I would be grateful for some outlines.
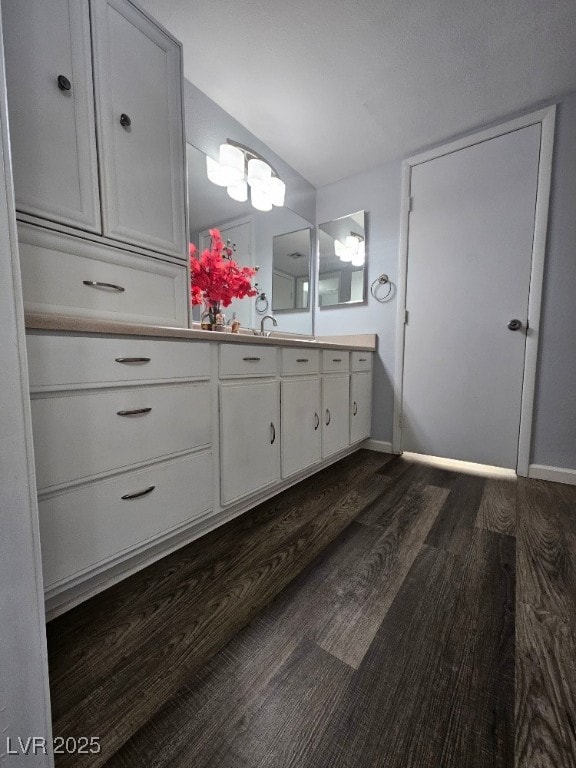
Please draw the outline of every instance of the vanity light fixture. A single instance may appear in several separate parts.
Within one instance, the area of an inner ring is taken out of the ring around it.
[[[335,254],[342,262],[351,262],[353,266],[362,266],[365,262],[365,242],[363,236],[353,232],[346,236],[344,243],[336,238],[334,242]]]
[[[209,180],[220,186],[226,186],[229,196],[234,199],[244,203],[248,198],[248,187],[250,187],[250,201],[254,208],[263,211],[270,211],[274,205],[280,207],[284,205],[285,191],[285,185],[276,172],[259,154],[247,147],[228,138],[225,144],[220,145],[218,162],[207,156],[207,173]]]

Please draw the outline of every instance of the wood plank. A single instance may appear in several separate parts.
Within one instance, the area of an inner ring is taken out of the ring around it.
[[[334,712],[352,674],[352,670],[308,641],[303,641],[270,682],[257,702],[252,701],[242,717],[228,727],[226,741],[205,764],[203,755],[186,750],[173,764],[174,768],[188,768],[191,764],[204,765],[208,768],[299,768],[306,763],[307,756],[314,751]]]
[[[576,488],[543,481],[518,478],[518,547],[519,601],[530,604],[538,611],[550,612],[570,623],[576,622]]]
[[[397,505],[395,517],[381,534],[374,537],[373,530],[369,529],[364,551],[360,552],[353,566],[339,574],[346,599],[336,604],[332,619],[318,636],[317,641],[321,647],[352,667],[358,668],[419,552],[437,515],[448,495],[448,490],[431,486],[417,486]]]
[[[513,596],[514,540],[478,530],[472,532],[468,551],[462,555],[424,546],[350,685],[336,718],[315,752],[332,768],[359,768],[370,764],[371,768],[427,768],[438,765],[444,768],[511,766],[513,757],[513,657],[514,651]]]
[[[506,535],[514,536],[516,532],[516,499],[517,483],[516,479],[497,479],[489,478],[486,482],[475,524],[478,527]]]
[[[155,617],[161,614],[163,631],[140,636],[138,646],[122,657],[112,671],[94,687],[85,687],[85,695],[77,706],[63,712],[55,721],[55,732],[60,734],[97,733],[102,735],[102,754],[85,762],[78,756],[61,758],[60,765],[98,767],[157,711],[181,686],[193,670],[204,663],[285,586],[381,492],[386,480],[372,473],[370,479],[357,468],[355,476],[359,487],[351,487],[336,503],[333,494],[327,495],[328,501],[310,511],[308,522],[279,537],[275,543],[262,539],[259,557],[243,560],[236,541],[237,561],[234,567],[226,570],[230,564],[209,566],[208,574],[197,581],[205,587],[200,601],[195,592],[184,585],[173,595],[169,595],[165,605],[155,609]],[[215,582],[214,574],[224,570],[226,574]]]
[[[516,740],[516,768],[576,768],[576,635],[573,622],[571,625],[549,612],[538,610],[527,604],[519,602],[517,607]]]
[[[485,480],[480,477],[460,474],[455,476],[450,493],[443,508],[440,512],[426,540],[427,545],[445,549],[458,554],[468,548],[484,489]]]

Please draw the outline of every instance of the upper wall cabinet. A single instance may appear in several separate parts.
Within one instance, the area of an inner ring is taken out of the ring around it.
[[[2,0],[2,6],[14,179],[17,207],[20,211],[94,232],[101,231],[91,58],[89,8],[87,2],[68,0]]]
[[[185,255],[184,141],[183,136],[181,46],[125,0],[91,0],[93,26],[94,68],[102,188],[104,234],[110,237],[136,243],[151,249],[179,256]]]
[[[8,88],[17,206],[21,212],[104,235],[109,238],[186,259],[183,111],[182,102],[181,45],[127,0],[2,0],[8,76]]]

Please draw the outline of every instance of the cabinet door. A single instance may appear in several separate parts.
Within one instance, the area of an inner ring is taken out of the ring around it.
[[[89,12],[88,1],[70,0],[3,0],[2,5],[12,154],[17,207],[20,211],[94,232],[100,232],[100,217],[93,98]]]
[[[301,379],[283,380],[281,387],[282,397],[281,448],[282,477],[287,477],[320,461],[321,455],[321,400],[320,379],[318,377],[311,379]]]
[[[364,373],[355,373],[351,375],[350,416],[350,442],[354,443],[370,437],[371,431],[371,406],[372,384],[372,376],[370,372]]]
[[[323,409],[322,418],[322,458],[327,457],[343,449],[349,445],[349,374],[344,375],[332,375],[323,377],[322,384],[322,405]]]
[[[239,384],[220,386],[220,441],[221,463],[221,500],[223,505],[228,504],[280,480],[280,401],[279,382],[269,382],[247,382]]]
[[[101,169],[104,235],[165,253],[186,258],[185,231],[184,161],[182,103],[181,46],[126,0],[91,0],[97,121]]]

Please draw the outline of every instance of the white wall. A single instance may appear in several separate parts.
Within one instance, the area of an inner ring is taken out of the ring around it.
[[[397,161],[348,178],[317,190],[317,200],[316,223],[319,224],[361,210],[367,210],[368,286],[368,303],[363,306],[317,310],[315,317],[315,335],[355,333],[378,333],[379,345],[374,372],[372,438],[388,442],[392,441],[394,355],[396,296],[383,305],[371,297],[369,290],[370,284],[384,271],[395,284],[397,279],[400,213],[401,163]]]
[[[541,329],[532,458],[532,463],[568,469],[576,469],[576,93],[572,93],[560,101],[557,111],[556,128],[543,301],[543,313]]]

